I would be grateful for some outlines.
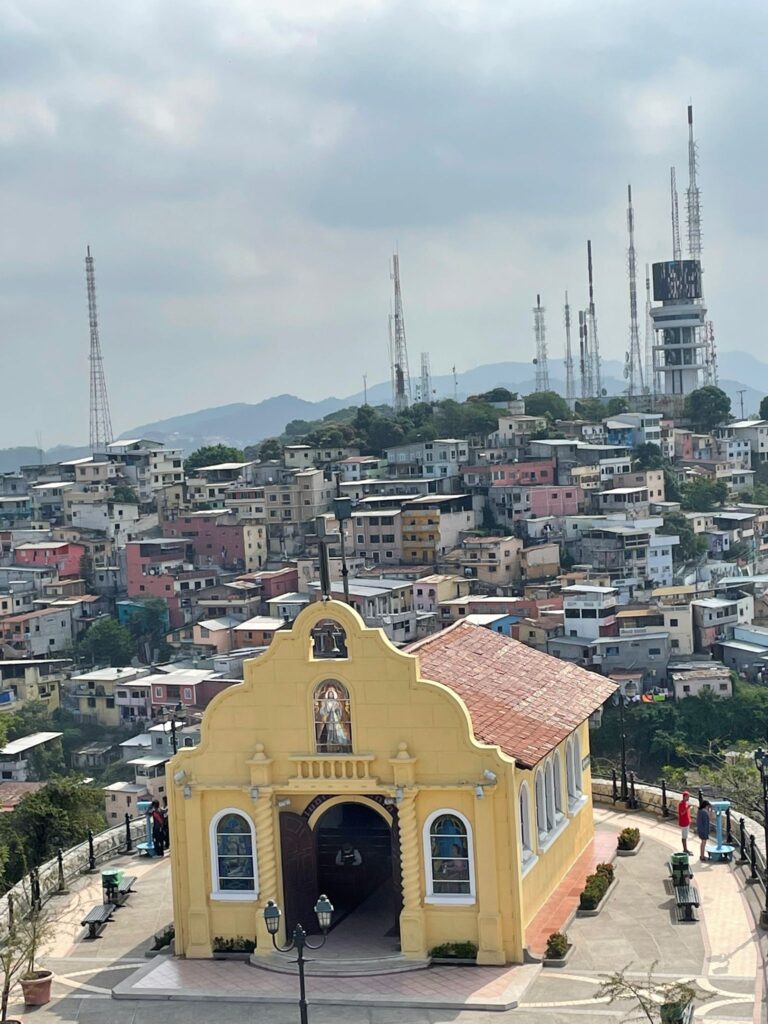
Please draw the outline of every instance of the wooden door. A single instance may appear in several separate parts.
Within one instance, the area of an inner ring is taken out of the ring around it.
[[[314,835],[304,816],[289,811],[279,814],[285,924],[288,937],[296,924],[300,923],[308,934],[318,930],[314,906],[319,894],[317,886],[317,871]]]

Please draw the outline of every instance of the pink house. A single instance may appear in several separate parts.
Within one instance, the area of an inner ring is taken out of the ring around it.
[[[490,486],[494,484],[505,484],[509,485],[528,484],[538,485],[543,483],[548,484],[554,480],[554,459],[541,459],[537,460],[508,464],[493,464],[466,466],[462,467],[461,472],[463,483],[468,486]]]
[[[14,552],[15,564],[20,566],[51,567],[56,569],[60,577],[78,578],[80,574],[80,563],[85,551],[85,546],[76,543],[47,541],[25,543],[18,546]]]
[[[573,485],[554,485],[530,487],[528,492],[531,514],[537,516],[558,516],[577,515],[583,507],[584,499],[584,492],[582,487]]]

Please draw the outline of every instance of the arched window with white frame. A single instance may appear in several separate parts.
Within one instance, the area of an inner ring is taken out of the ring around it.
[[[573,743],[572,738],[569,738],[566,745],[566,766],[567,794],[569,805],[577,800],[578,796],[576,788],[573,758]]]
[[[536,774],[535,789],[535,803],[537,830],[539,842],[542,842],[546,837],[548,830],[547,826],[546,791],[545,779],[543,770],[539,769]]]
[[[554,777],[552,762],[550,759],[545,766],[546,811],[547,832],[553,831],[555,825],[555,800]]]
[[[580,740],[578,734],[574,732],[573,737],[573,759],[574,787],[577,800],[582,796],[582,764]]]
[[[210,842],[212,889],[212,898],[220,900],[244,901],[258,899],[258,877],[255,830],[251,819],[239,809],[229,808],[219,812],[210,822]]]
[[[554,787],[554,797],[555,817],[557,823],[565,817],[565,807],[563,799],[562,762],[559,752],[555,752],[553,759]]]
[[[522,782],[519,791],[519,813],[522,856],[523,863],[527,862],[533,855],[533,845],[531,831],[530,802],[530,796],[527,782]]]
[[[431,814],[425,823],[423,832],[426,882],[427,886],[426,901],[430,903],[465,904],[475,903],[475,876],[471,823],[459,812],[452,809],[442,809]]]

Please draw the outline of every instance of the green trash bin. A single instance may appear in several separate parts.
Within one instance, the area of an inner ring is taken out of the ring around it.
[[[678,852],[671,855],[671,861],[673,877],[673,883],[676,885],[683,885],[687,882],[690,872],[690,867],[689,854],[684,852]]]
[[[117,869],[108,869],[101,872],[102,885],[104,893],[105,902],[108,902],[107,896],[111,893],[116,892],[121,880],[121,871]]]

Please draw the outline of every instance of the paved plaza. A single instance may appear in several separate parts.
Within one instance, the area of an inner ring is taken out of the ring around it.
[[[679,841],[676,827],[648,816],[596,809],[598,835],[614,834],[630,821],[640,828],[644,842],[638,856],[616,860],[617,885],[598,918],[574,918],[567,928],[574,949],[565,969],[546,969],[535,963],[512,968],[438,967],[396,975],[307,978],[311,1024],[501,1024],[518,1021],[528,1024],[613,1024],[626,1019],[629,1006],[595,1001],[603,975],[628,965],[639,974],[655,960],[662,978],[694,980],[708,998],[697,1007],[695,1020],[715,1024],[765,1021],[765,957],[767,942],[755,928],[761,890],[751,891],[742,867],[694,863],[695,881],[703,898],[699,923],[678,922],[667,878],[666,860]],[[14,1004],[11,1014],[30,1024],[199,1024],[215,1020],[235,1024],[298,1024],[296,976],[257,969],[243,963],[175,960],[165,955],[149,960],[143,956],[154,934],[172,921],[169,862],[132,860],[130,873],[139,875],[135,893],[97,941],[84,941],[79,923],[87,909],[101,899],[99,876],[83,877],[70,895],[56,898],[56,936],[43,960],[56,974],[53,1002],[38,1010]],[[354,934],[339,927],[339,946],[353,942]]]

